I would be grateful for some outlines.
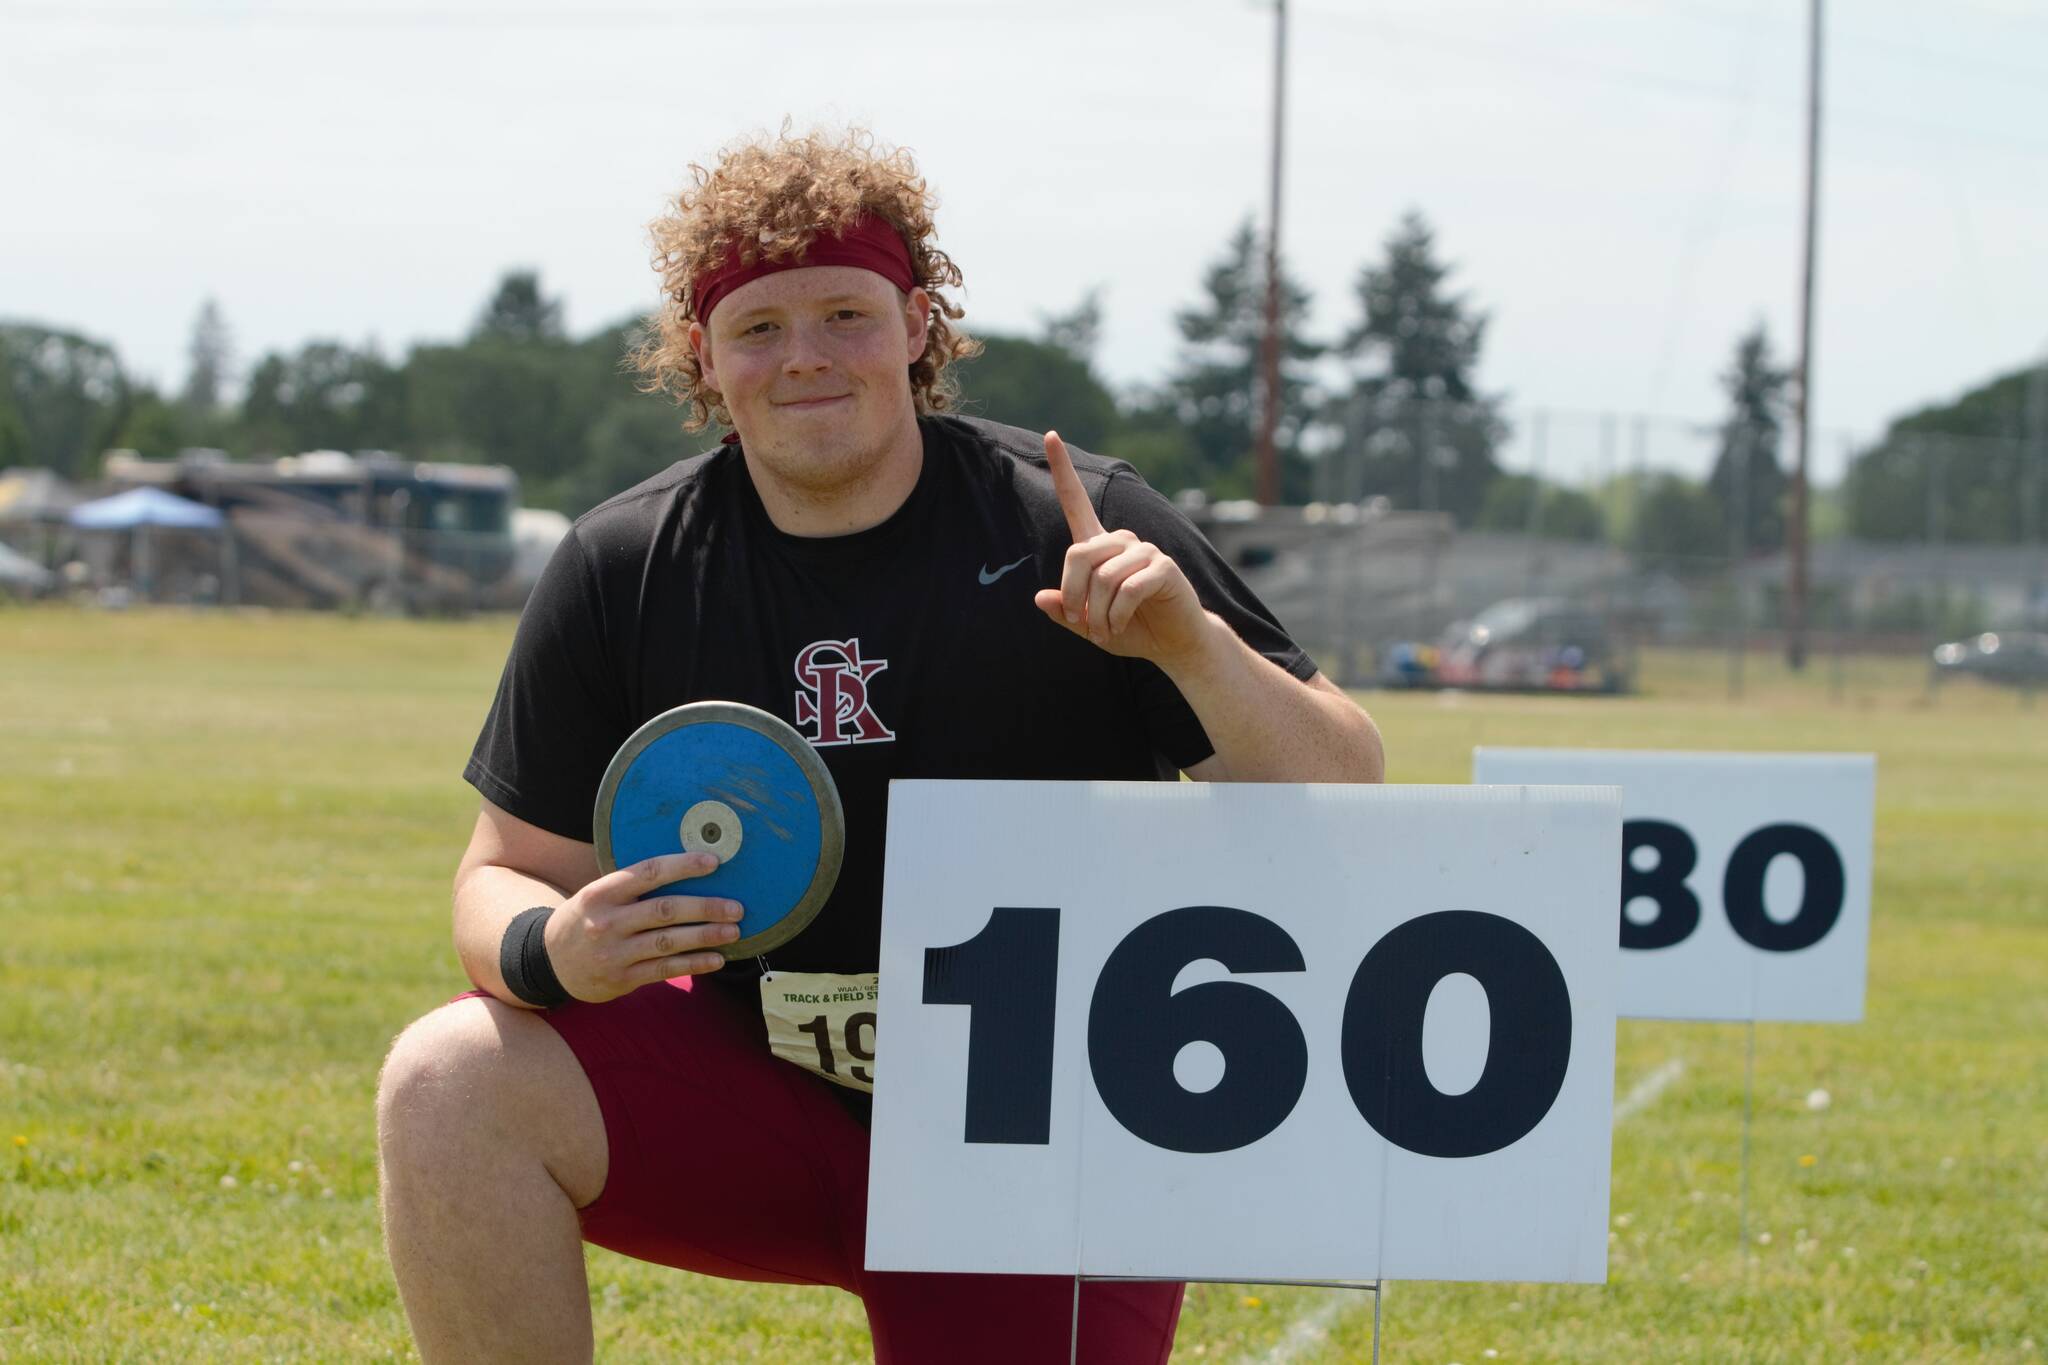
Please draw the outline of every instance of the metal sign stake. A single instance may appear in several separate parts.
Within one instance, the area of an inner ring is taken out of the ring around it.
[[[1740,1164],[1739,1229],[1739,1246],[1745,1250],[1748,1245],[1747,1225],[1749,1200],[1756,1030],[1756,1022],[1753,1016],[1746,1024],[1747,1040],[1745,1066],[1745,1081]]]

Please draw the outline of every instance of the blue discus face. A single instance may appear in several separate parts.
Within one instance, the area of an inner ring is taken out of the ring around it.
[[[803,769],[769,737],[737,724],[707,722],[678,728],[652,741],[628,766],[613,795],[609,829],[614,864],[619,867],[683,850],[680,827],[684,813],[701,800],[717,800],[737,811],[744,830],[738,851],[710,875],[676,882],[649,893],[729,897],[742,905],[741,940],[751,938],[775,926],[803,898],[819,868],[822,838],[818,805]]]

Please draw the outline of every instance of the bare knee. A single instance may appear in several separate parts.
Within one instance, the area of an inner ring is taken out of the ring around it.
[[[606,1161],[602,1119],[588,1081],[558,1034],[538,1016],[488,999],[470,998],[444,1005],[411,1024],[395,1040],[380,1075],[377,1109],[380,1154],[387,1169],[475,1171],[479,1161],[538,1158],[580,1207],[602,1191]]]

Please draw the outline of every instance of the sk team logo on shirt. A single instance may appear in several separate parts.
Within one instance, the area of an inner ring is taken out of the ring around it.
[[[815,724],[817,734],[805,736],[817,747],[894,740],[894,733],[884,726],[868,702],[867,681],[888,667],[887,660],[861,660],[857,636],[844,641],[823,640],[806,646],[795,659],[795,674],[803,689],[796,694],[795,722],[800,729]]]

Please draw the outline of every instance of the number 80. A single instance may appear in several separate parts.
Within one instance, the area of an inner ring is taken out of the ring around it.
[[[1732,929],[1745,941],[1762,950],[1787,953],[1810,947],[1826,936],[1838,918],[1844,901],[1845,873],[1839,853],[1825,835],[1807,826],[1781,823],[1762,827],[1745,836],[1732,851],[1723,876],[1722,901]],[[1644,819],[1624,821],[1620,940],[1623,949],[1650,950],[1675,946],[1690,937],[1700,921],[1700,901],[1685,881],[1699,860],[1696,843],[1683,827],[1662,821]],[[1800,910],[1787,922],[1771,918],[1764,908],[1764,879],[1770,863],[1781,854],[1797,858],[1805,878]],[[1627,917],[1627,906],[1638,898],[1655,902],[1657,914],[1640,924]],[[1632,860],[1636,850],[1646,848],[1657,852],[1657,862],[1649,871],[1639,871]]]

